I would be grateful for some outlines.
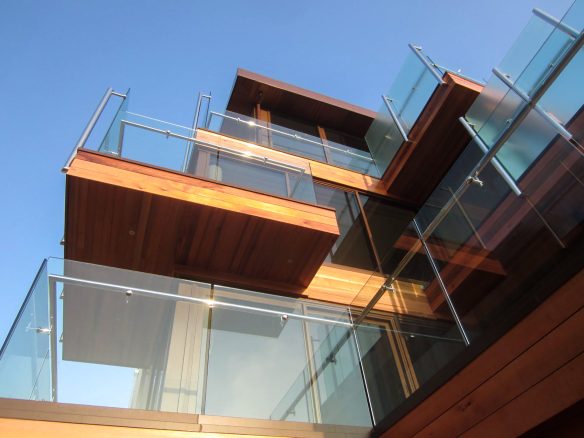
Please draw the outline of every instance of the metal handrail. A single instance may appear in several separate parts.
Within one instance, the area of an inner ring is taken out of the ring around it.
[[[169,130],[165,130],[134,122],[126,120],[121,120],[122,130],[124,125],[135,127],[167,136],[191,142],[198,145],[221,152],[237,156],[242,158],[254,160],[277,167],[283,168],[290,171],[297,172],[302,174],[306,172],[306,168],[296,166],[249,152],[243,152],[224,146],[222,146],[196,139],[195,137],[189,137],[175,133]]]
[[[383,94],[381,96],[389,113],[397,127],[399,131],[402,136],[404,142],[408,141],[408,136],[397,115],[391,104],[392,100],[388,97]]]
[[[430,72],[438,82],[440,84],[444,84],[444,81],[440,73],[437,69],[435,64],[432,63],[423,55],[421,46],[416,46],[410,43],[408,46],[415,54],[418,58]]]
[[[354,156],[360,159],[372,162],[375,161],[371,158],[367,157],[354,153],[349,150],[345,150],[309,139],[295,133],[293,134],[283,131],[262,125],[252,120],[247,121],[238,117],[231,116],[212,111],[211,110],[210,115],[214,115],[220,117],[225,118],[241,123],[246,124],[252,127],[258,127],[266,130],[272,132],[293,138],[299,140],[317,145],[320,147],[331,149],[345,154]]]
[[[127,297],[138,296],[152,297],[177,302],[185,302],[206,305],[210,307],[222,307],[255,312],[269,314],[283,318],[283,321],[290,319],[304,320],[323,323],[352,327],[352,323],[331,319],[297,314],[251,306],[210,299],[191,297],[153,290],[123,285],[114,284],[57,274],[49,274],[48,280],[101,289],[106,289],[110,291],[126,295]]]
[[[108,102],[111,96],[115,96],[126,100],[127,94],[115,92],[110,86],[106,91],[88,123],[82,133],[76,144],[64,165],[62,169],[63,173],[67,171],[79,149],[83,147],[89,137]]]
[[[584,45],[584,32],[580,32],[572,45],[561,57],[544,80],[537,88],[529,100],[510,123],[503,130],[494,144],[483,156],[469,173],[467,178],[460,185],[423,232],[419,235],[426,241],[456,204],[456,200],[464,194],[471,183],[481,181],[477,178],[481,172],[488,164],[492,163],[498,152],[518,128],[545,93],[551,86],[564,69]],[[414,256],[421,245],[419,240],[416,245],[404,256],[392,273],[387,283],[391,284],[399,275],[405,267]],[[368,304],[355,325],[359,325],[383,295],[386,285],[383,285]],[[563,246],[561,239],[557,242]]]

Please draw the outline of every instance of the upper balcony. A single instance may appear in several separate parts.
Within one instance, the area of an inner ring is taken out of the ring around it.
[[[65,169],[67,176],[65,241],[65,257],[77,260],[167,275],[175,275],[209,281],[220,278],[224,284],[246,285],[253,288],[295,294],[307,287],[339,235],[334,210],[317,205],[308,161],[264,148],[233,148],[218,141],[212,142],[197,139],[193,129],[127,112],[128,99],[126,95],[104,139],[95,150],[76,148]]]
[[[205,117],[199,117],[198,127],[230,136],[319,162],[378,178],[380,174],[366,144],[364,137],[370,124],[375,116],[374,112],[242,69],[238,69],[234,86],[225,111],[221,112],[208,110]]]
[[[387,94],[382,95],[383,102],[373,122],[365,135],[366,142],[380,172],[387,192],[392,197],[405,200],[417,208],[421,206],[460,154],[471,138],[458,121],[459,117],[463,116],[482,90],[483,85],[438,65],[423,53],[420,47],[410,45],[412,52],[408,56]],[[423,183],[419,182],[423,174]]]

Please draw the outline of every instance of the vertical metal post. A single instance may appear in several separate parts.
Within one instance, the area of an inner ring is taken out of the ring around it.
[[[49,278],[48,284],[49,288],[49,313],[50,317],[49,321],[50,327],[50,346],[49,350],[51,366],[51,397],[53,402],[58,402],[58,381],[57,358],[58,354],[57,349],[58,345],[57,336],[58,327],[57,326],[57,316],[56,318],[57,307],[56,280]]]
[[[199,93],[192,126],[192,132],[191,136],[195,137],[199,122],[200,112],[202,104],[202,99],[208,99],[207,114],[208,116],[210,104],[212,97],[209,93],[209,95]],[[188,141],[185,153],[185,155],[183,160],[182,171],[186,173],[192,151],[193,146],[193,142]]]
[[[352,332],[357,352],[357,359],[359,366],[361,375],[365,390],[370,417],[373,425],[376,425],[376,421],[372,403],[369,389],[362,361],[362,356],[357,335],[356,330],[357,325],[353,324],[353,319],[352,312],[349,306],[347,309],[350,321],[352,325],[350,329]]]
[[[412,223],[424,248],[435,277],[444,295],[446,301],[466,346],[470,345],[470,342],[459,317],[453,304],[447,289],[441,278],[440,273],[435,263],[428,245],[422,234],[420,229],[415,219],[413,219]]]
[[[62,170],[67,171],[76,154],[78,149],[84,146],[84,145],[95,126],[96,123],[108,102],[110,97],[113,93],[113,89],[109,87],[98,105],[92,116],[81,135],[69,157],[66,162]]]
[[[307,365],[309,375],[310,395],[313,406],[313,416],[314,414],[313,423],[322,423],[322,417],[320,399],[318,388],[318,375],[315,362],[315,354],[312,343],[312,338],[310,335],[309,327],[307,321],[303,320],[302,325],[303,335],[306,353]],[[306,305],[301,303],[302,314],[306,315]],[[292,405],[290,407],[292,408],[296,405]]]
[[[535,7],[532,11],[534,15],[546,22],[557,28],[568,35],[575,40],[579,36],[579,32],[566,24],[561,22],[561,21],[547,13]]]
[[[386,107],[398,129],[403,138],[404,141],[408,141],[408,136],[398,117],[393,108],[391,103],[391,99],[386,96],[382,94],[382,99],[384,102]]]
[[[428,60],[422,53],[422,48],[418,46],[415,46],[411,43],[407,45],[411,49],[424,65],[430,72],[440,84],[443,84],[444,82],[441,75],[438,72],[434,65],[431,64]]]

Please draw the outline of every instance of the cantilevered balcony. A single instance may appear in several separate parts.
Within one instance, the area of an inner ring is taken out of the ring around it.
[[[349,309],[345,306],[326,305],[314,301],[282,297],[198,282],[61,259],[47,259],[42,265],[0,352],[0,412],[5,413],[5,407],[44,411],[44,419],[56,419],[66,411],[86,416],[76,420],[82,422],[92,417],[143,418],[171,421],[175,413],[267,420],[364,427],[361,433],[367,432],[373,424],[362,372],[377,373],[376,358],[395,350],[395,366],[406,367],[410,374],[438,366],[440,360],[432,352],[462,348],[461,338],[444,333],[452,324],[420,319],[405,319],[389,313],[380,314],[359,327],[357,338]],[[407,384],[400,372],[391,375],[391,385],[398,389]],[[409,355],[428,352],[419,362]],[[214,418],[215,424],[221,424],[226,418]],[[148,417],[144,410],[157,413]],[[110,407],[106,411],[94,407]]]
[[[338,227],[333,209],[317,206],[308,161],[260,147],[231,147],[214,138],[213,142],[197,139],[194,130],[128,112],[126,97],[103,141],[96,150],[78,149],[65,169],[67,177],[65,243],[65,256],[71,259],[167,275],[173,275],[205,281],[220,280],[224,284],[237,284],[277,292],[295,294],[307,287],[338,236]]]
[[[424,54],[419,47],[409,45],[412,51],[406,59],[399,73],[386,95],[382,95],[382,103],[378,112],[365,137],[368,146],[379,170],[388,194],[398,199],[406,200],[413,206],[420,207],[459,155],[471,138],[457,119],[468,110],[484,86],[459,74],[439,66]]]
[[[379,178],[380,174],[369,151],[360,149],[344,144],[296,130],[270,122],[264,121],[248,116],[229,111],[221,112],[210,111],[204,128],[219,133],[255,143],[320,162],[347,169],[359,173]]]

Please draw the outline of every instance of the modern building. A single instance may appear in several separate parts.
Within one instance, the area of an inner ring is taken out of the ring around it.
[[[321,437],[376,436],[565,436],[581,434],[584,391],[584,66],[584,1],[577,0],[561,20],[538,11],[485,85],[435,63],[416,45],[375,112],[244,70],[238,70],[226,110],[217,112],[210,95],[201,94],[191,128],[130,112],[130,92],[107,91],[64,167],[66,204],[63,259],[44,260],[0,353],[0,432],[22,436],[138,436],[174,437],[247,435]],[[96,142],[94,127],[113,104],[120,104],[103,138]]]

